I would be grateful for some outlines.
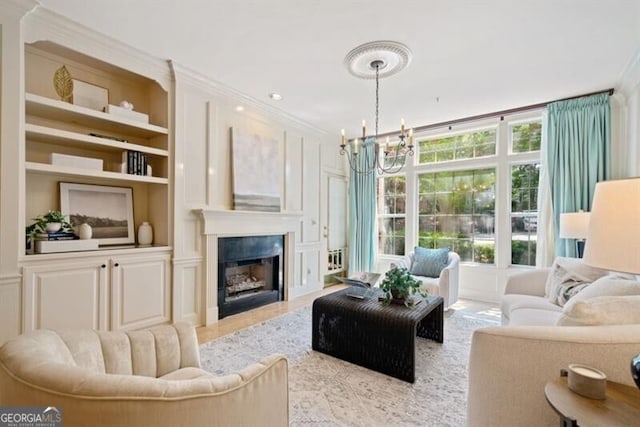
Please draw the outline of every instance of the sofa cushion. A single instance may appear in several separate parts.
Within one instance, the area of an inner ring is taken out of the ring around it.
[[[414,259],[410,271],[411,274],[421,276],[434,277],[438,277],[443,269],[447,266],[449,257],[448,255],[450,250],[449,248],[433,249],[429,249],[416,246],[414,249]]]
[[[546,312],[561,313],[562,308],[552,303],[545,298],[537,296],[517,294],[507,294],[502,296],[501,301],[501,309],[504,317],[508,320],[507,324],[511,324],[511,313],[516,310],[523,309],[530,309],[538,311],[541,318],[546,319],[547,315]]]
[[[182,380],[189,380],[199,378],[212,378],[216,376],[200,368],[192,367],[185,367],[187,368],[182,368],[164,375],[159,378],[167,380],[177,381]]]
[[[619,324],[640,324],[640,295],[634,295],[630,296],[600,296],[578,301],[566,306],[556,324],[560,326],[614,325]]]
[[[621,296],[640,295],[640,282],[635,280],[630,280],[609,275],[600,278],[587,287],[568,302],[565,307],[565,311],[570,311],[573,304],[593,298],[603,296]]]
[[[554,326],[562,315],[562,311],[543,310],[534,308],[528,308],[525,307],[521,308],[517,308],[511,311],[508,326]]]
[[[607,275],[608,271],[587,265],[581,259],[562,257],[556,257],[553,264],[546,283],[545,290],[545,295],[550,302],[562,306],[572,297],[573,297],[586,287],[582,285],[591,283],[603,276]]]

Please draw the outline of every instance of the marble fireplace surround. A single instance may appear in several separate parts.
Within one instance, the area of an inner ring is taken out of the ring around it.
[[[303,215],[295,213],[248,211],[224,210],[208,210],[202,209],[197,211],[201,216],[203,224],[203,234],[205,238],[205,275],[206,291],[205,300],[206,304],[205,323],[207,325],[217,322],[219,318],[219,310],[217,298],[218,274],[218,238],[266,235],[284,235],[284,300],[288,300],[289,287],[293,284],[296,237]]]

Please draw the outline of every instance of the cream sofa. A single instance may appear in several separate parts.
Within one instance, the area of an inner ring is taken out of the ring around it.
[[[469,358],[469,376],[467,426],[558,426],[558,417],[545,400],[544,391],[545,384],[559,375],[560,370],[572,363],[580,363],[595,367],[605,372],[609,380],[635,386],[629,370],[631,357],[640,352],[640,296],[617,295],[588,297],[587,288],[581,292],[586,296],[581,299],[576,294],[574,304],[562,308],[551,303],[545,296],[545,286],[550,269],[539,269],[512,276],[508,281],[502,305],[504,326],[478,329],[473,334]],[[599,320],[607,325],[587,325],[598,320],[593,307],[604,310],[604,315]],[[576,312],[588,314],[582,323],[570,316]],[[614,307],[620,307],[619,312],[628,312],[626,321],[619,316]],[[559,326],[572,323],[589,326]],[[595,281],[592,285],[594,292],[598,287]],[[600,282],[605,283],[608,278],[601,278]]]
[[[430,277],[415,275],[411,276],[421,282],[421,289],[427,290],[430,295],[438,295],[443,297],[445,311],[458,300],[459,276],[459,272],[460,256],[451,250],[448,254],[448,262],[445,268],[441,272],[439,277]],[[405,268],[410,271],[414,261],[414,251],[391,263],[391,267]]]
[[[194,327],[184,322],[172,326],[166,325],[140,331],[125,332],[69,331],[35,330],[14,338],[0,347],[0,406],[51,406],[62,408],[62,420],[65,427],[79,426],[288,426],[288,412],[287,360],[282,355],[272,355],[236,373],[219,377],[200,369],[199,349]]]

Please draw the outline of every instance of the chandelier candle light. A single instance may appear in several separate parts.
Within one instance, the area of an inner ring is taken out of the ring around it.
[[[376,170],[379,174],[399,172],[406,163],[407,155],[414,156],[414,144],[413,129],[405,130],[405,124],[402,118],[398,143],[391,144],[387,136],[386,143],[381,146],[378,140],[379,112],[379,79],[395,74],[408,65],[411,59],[411,52],[406,46],[400,43],[388,41],[376,41],[359,46],[349,52],[345,58],[344,62],[349,71],[357,77],[368,79],[375,78],[375,120],[374,151],[372,156],[364,147],[367,140],[366,127],[366,121],[362,120],[362,138],[355,137],[349,142],[342,128],[341,135],[340,153],[347,156],[350,167],[353,172],[361,174],[369,174]],[[359,156],[364,156],[363,160],[358,161]],[[358,148],[362,145],[363,149]]]

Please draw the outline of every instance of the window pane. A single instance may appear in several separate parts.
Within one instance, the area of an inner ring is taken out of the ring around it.
[[[404,255],[406,200],[406,176],[392,176],[378,179],[378,250],[381,254],[400,255]]]
[[[541,125],[540,122],[516,125],[511,128],[512,138],[512,151],[515,153],[535,151],[539,151],[541,144]]]
[[[420,213],[418,220],[418,241],[420,246],[432,248],[448,247],[460,254],[462,261],[494,263],[495,230],[494,225],[495,183],[495,169],[481,169],[422,174],[418,175],[418,202]]]
[[[537,192],[539,176],[539,164],[536,163],[511,166],[511,173],[512,186],[511,203],[511,264],[516,265],[535,265],[536,250],[537,214]]]
[[[422,164],[455,160],[460,160],[469,159],[486,156],[495,155],[496,129],[489,129],[470,133],[434,139],[424,139],[418,141],[418,162]]]

